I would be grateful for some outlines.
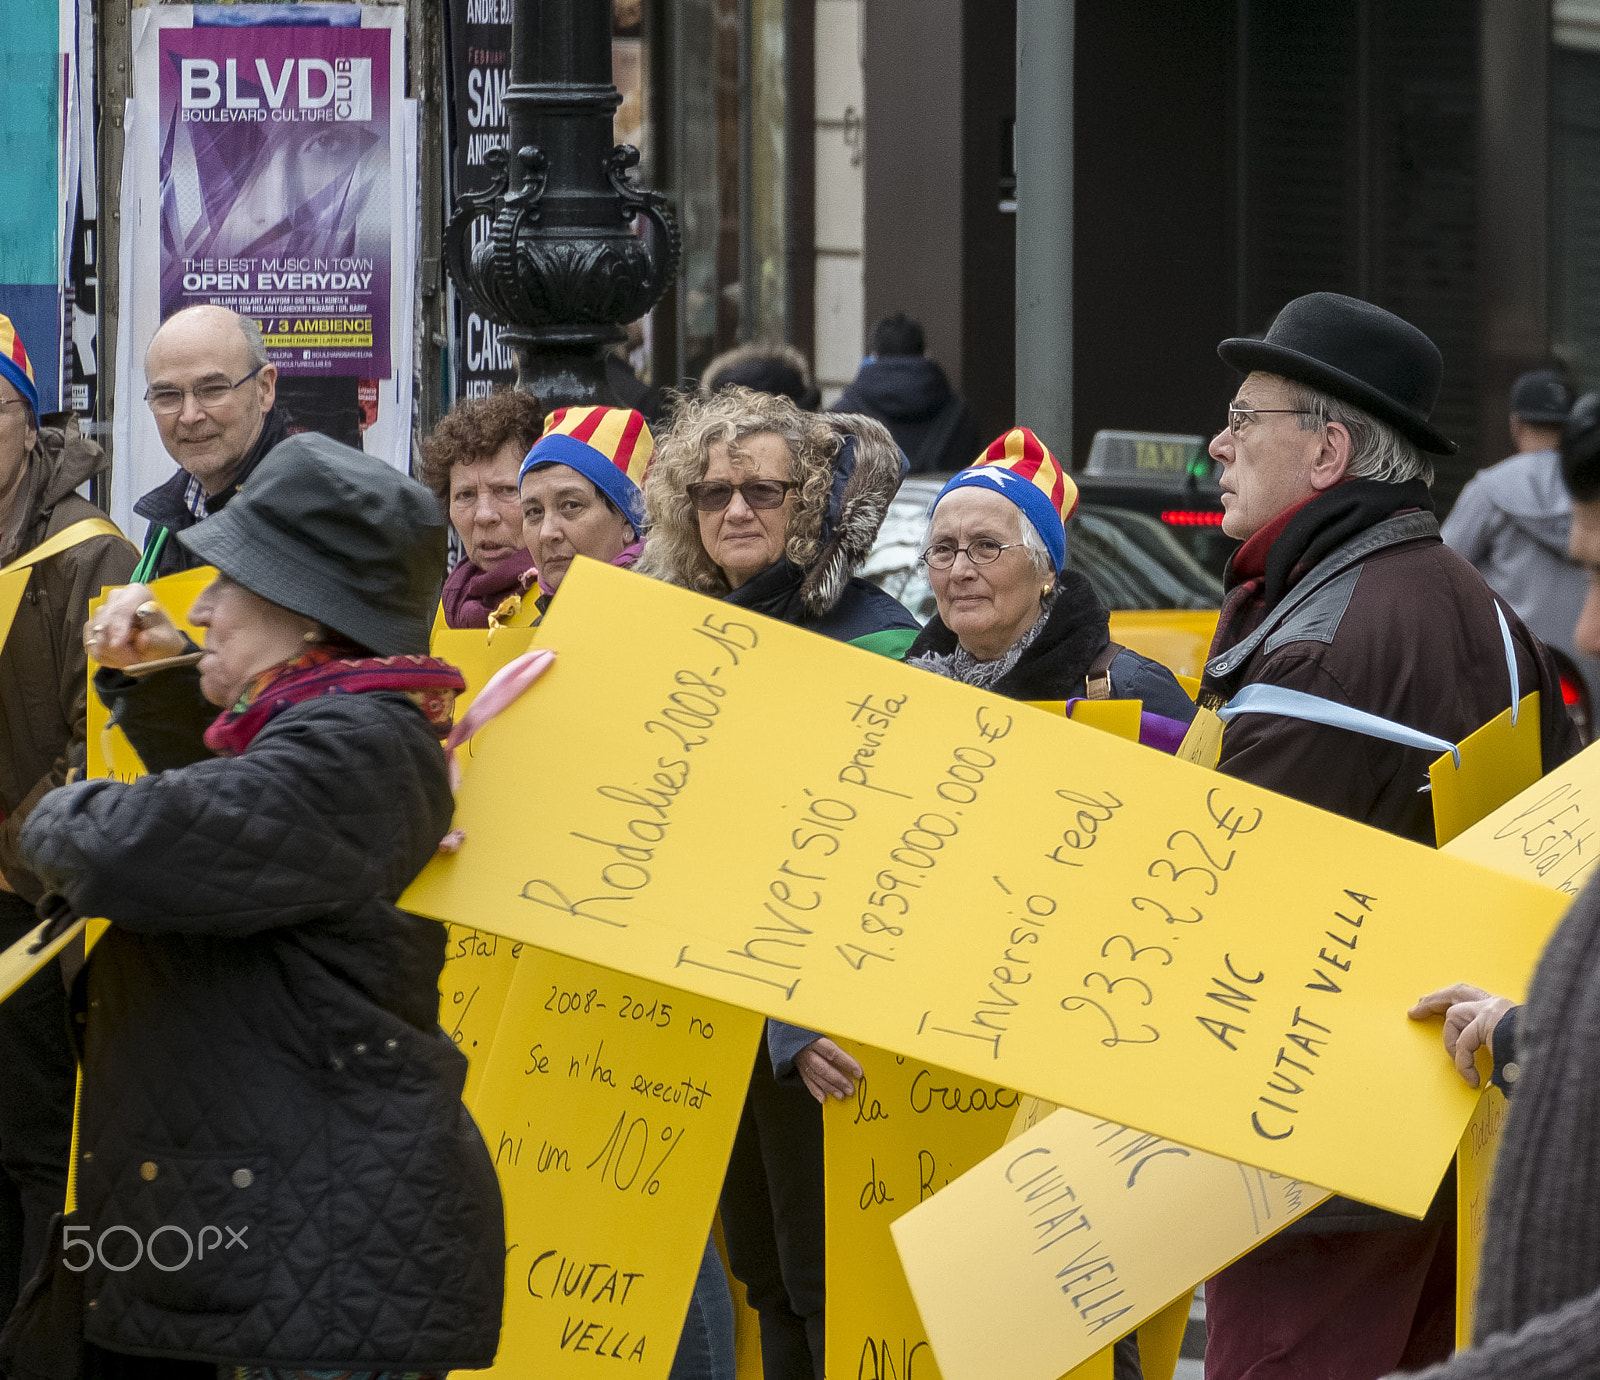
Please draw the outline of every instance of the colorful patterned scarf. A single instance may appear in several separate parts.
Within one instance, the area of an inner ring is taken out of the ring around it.
[[[261,671],[249,682],[233,707],[219,716],[204,735],[205,744],[220,756],[232,757],[243,753],[257,734],[282,710],[317,696],[387,690],[404,692],[423,711],[436,735],[443,739],[452,727],[455,697],[465,689],[465,681],[458,669],[436,658],[408,655],[383,658],[343,656],[350,648],[320,644],[291,660]]]

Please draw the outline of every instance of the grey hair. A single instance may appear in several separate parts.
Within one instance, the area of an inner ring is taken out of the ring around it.
[[[1306,411],[1299,419],[1300,430],[1318,430],[1330,423],[1337,423],[1346,429],[1351,439],[1351,452],[1346,476],[1400,484],[1417,478],[1431,486],[1434,476],[1432,463],[1419,448],[1390,425],[1355,407],[1310,386],[1286,379],[1286,392],[1289,405]]]
[[[246,343],[248,357],[252,370],[259,370],[267,366],[270,361],[261,330],[257,322],[249,316],[239,315],[240,329]]]
[[[1039,532],[1021,508],[1013,504],[1019,530],[1019,541],[1032,561],[1038,575],[1045,580],[1054,581],[1058,575],[1054,562]],[[931,542],[935,508],[929,512],[925,526],[920,551],[926,551]]]

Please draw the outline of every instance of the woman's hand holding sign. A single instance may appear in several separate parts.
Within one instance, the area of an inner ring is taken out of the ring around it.
[[[84,630],[84,646],[89,656],[101,666],[124,669],[144,663],[179,656],[185,652],[186,639],[161,606],[152,599],[150,586],[142,584],[133,584],[109,591],[101,607],[91,617]]]

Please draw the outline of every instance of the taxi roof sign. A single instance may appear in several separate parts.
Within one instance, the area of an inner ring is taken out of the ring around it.
[[[1214,473],[1216,465],[1207,452],[1205,438],[1197,435],[1101,430],[1096,433],[1083,474],[1121,483],[1166,488],[1215,487]]]

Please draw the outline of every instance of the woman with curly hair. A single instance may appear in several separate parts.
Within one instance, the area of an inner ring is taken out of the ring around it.
[[[919,629],[914,617],[898,601],[852,573],[867,556],[904,472],[904,460],[882,424],[861,416],[808,414],[786,397],[733,386],[711,395],[680,400],[671,429],[661,441],[645,491],[648,539],[638,566],[640,573],[719,598],[824,635],[902,654]],[[910,636],[879,638],[890,631]]]
[[[789,398],[735,387],[681,401],[644,486],[648,534],[638,571],[830,637],[900,658],[917,634],[917,622],[895,599],[853,573],[868,553],[904,474],[905,462],[885,427],[867,417],[803,413]],[[760,1318],[763,1371],[768,1380],[823,1380],[825,1307],[822,1100],[852,1096],[861,1067],[834,1042],[813,1032],[771,1021],[760,1049],[725,1181],[721,1211],[730,1263]]]
[[[509,388],[486,397],[459,402],[423,443],[421,479],[435,493],[465,552],[444,585],[440,600],[448,627],[489,627],[489,615],[509,596],[524,593],[533,580],[533,561],[523,537],[523,518],[518,491],[519,471],[525,456],[541,436],[544,420],[542,405],[531,393]]]

